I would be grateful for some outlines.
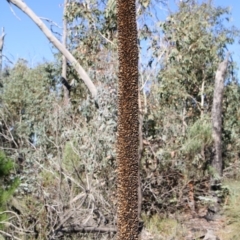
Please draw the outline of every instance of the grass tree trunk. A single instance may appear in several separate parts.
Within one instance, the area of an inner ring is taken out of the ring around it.
[[[139,179],[138,173],[139,169],[138,162],[138,152],[139,138],[138,134],[139,130],[138,123],[138,59],[136,12],[135,0],[118,0],[117,5],[118,43],[119,65],[118,107],[118,126],[117,149],[118,173],[117,192],[118,190],[118,207],[117,211],[118,225],[118,240],[130,240],[138,239],[138,229],[139,225],[138,212],[138,193]]]
[[[214,94],[213,98],[212,115],[212,133],[214,144],[213,155],[212,166],[214,170],[215,174],[217,174],[219,178],[220,177],[222,176],[223,167],[222,154],[222,104],[224,88],[224,83],[226,75],[228,63],[228,60],[229,54],[226,59],[221,63],[220,63],[216,73],[215,79]]]

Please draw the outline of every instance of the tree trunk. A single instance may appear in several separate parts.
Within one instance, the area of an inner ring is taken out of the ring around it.
[[[204,78],[202,82],[201,93],[201,119],[205,118],[204,117],[205,107],[204,108],[205,102],[205,80]],[[201,156],[204,163],[205,161],[205,149],[204,144],[202,144],[201,151]]]
[[[205,81],[204,79],[202,83],[201,94],[201,120],[204,116],[204,109],[205,101],[204,103],[205,96],[204,91],[205,93]]]
[[[143,130],[143,122],[144,116],[143,118],[144,110],[142,108],[141,99],[140,90],[139,93],[138,99],[139,109],[139,150],[138,148],[139,154],[139,161],[138,184],[138,216],[139,222],[141,218],[142,201],[141,180],[140,171],[141,167],[140,169],[141,160],[143,155]]]
[[[66,9],[68,0],[64,0],[64,3],[63,8],[64,6],[63,15],[63,31],[62,42],[63,46],[67,49],[67,21],[65,16],[66,14]],[[63,90],[64,96],[63,98],[64,106],[68,106],[70,102],[70,92],[67,87],[63,84]],[[65,56],[63,54],[62,59],[62,76],[67,82],[67,60]]]
[[[137,36],[136,11],[135,0],[118,0],[117,3],[118,11],[117,15],[118,31],[119,76],[118,97],[118,125],[117,148],[118,179],[117,184],[118,208],[117,207],[118,240],[133,240],[138,239],[138,229],[139,225],[138,212],[138,195],[139,177],[138,150],[139,138],[138,134],[139,130],[138,123],[138,113],[139,109],[138,104],[138,55]]]
[[[214,143],[213,151],[213,155],[212,166],[214,170],[214,173],[218,175],[218,178],[222,176],[223,167],[222,156],[222,104],[224,87],[224,83],[226,75],[228,63],[229,53],[225,60],[221,63],[220,63],[216,73],[215,79],[214,94],[213,98],[212,115],[212,135]]]
[[[96,99],[97,95],[97,90],[95,86],[84,69],[81,66],[78,62],[68,50],[61,43],[52,33],[46,26],[38,16],[22,1],[20,0],[6,0],[9,2],[13,4],[20,9],[30,17],[37,25],[46,36],[53,45],[66,57],[75,69],[77,72],[79,76],[84,82],[88,88],[91,93],[92,97]]]
[[[4,28],[2,28],[2,33],[0,39],[0,77],[1,79],[2,71],[2,52],[4,44],[4,36],[5,38]]]

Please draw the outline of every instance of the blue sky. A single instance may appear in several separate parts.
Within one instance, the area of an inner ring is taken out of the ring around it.
[[[18,58],[23,58],[29,60],[29,63],[34,65],[40,62],[44,59],[49,60],[53,59],[52,50],[53,50],[46,37],[30,18],[15,7],[13,5],[12,8],[16,15],[15,17],[11,10],[9,5],[6,0],[0,0],[0,28],[4,27],[6,32],[5,43],[3,52],[11,61],[16,62]],[[51,19],[51,20],[56,22],[60,27],[62,23],[62,13],[63,9],[61,5],[64,0],[51,0],[47,1],[41,0],[42,1],[32,0],[33,1],[27,0],[25,2],[38,16]],[[61,33],[61,29],[55,29],[60,31]]]
[[[4,52],[3,52],[12,62],[16,62],[18,58],[23,58],[28,60],[30,65],[34,66],[38,63],[43,61],[44,59],[49,60],[53,60],[53,50],[46,37],[45,36],[29,17],[13,6],[12,8],[17,16],[16,18],[12,12],[9,5],[6,0],[0,0],[0,30],[3,26],[7,34],[5,39]],[[39,16],[48,18],[55,22],[61,27],[62,21],[62,13],[63,9],[62,6],[63,0],[48,0],[50,1],[43,0],[39,1],[35,0],[25,0],[25,3]],[[230,6],[232,9],[232,24],[240,28],[240,16],[239,12],[240,8],[240,0],[215,0],[213,4],[223,6]],[[240,45],[236,44],[230,49],[233,52],[235,61],[240,62]],[[174,8],[174,0],[169,0],[171,9]],[[163,11],[162,15],[167,17],[167,12]],[[61,29],[55,29],[61,32]],[[20,21],[17,17],[21,19]]]

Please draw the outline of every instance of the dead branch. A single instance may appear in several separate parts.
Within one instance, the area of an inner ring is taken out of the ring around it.
[[[84,226],[86,227],[82,226],[74,226],[76,227],[71,227],[63,228],[62,231],[66,233],[70,230],[70,232],[74,232],[72,231],[79,232],[97,232],[102,233],[109,232],[116,233],[117,231],[117,229],[116,228],[104,227],[100,227]]]
[[[5,35],[4,28],[2,28],[2,33],[0,39],[0,51],[2,51],[4,42],[4,38],[6,34]]]
[[[1,230],[0,229],[0,233],[7,237],[10,237],[12,239],[21,240],[21,239],[16,237],[11,234],[8,233]]]
[[[44,17],[40,17],[40,19],[41,19],[49,23],[50,23],[51,26],[54,26],[60,29],[62,29],[62,27],[57,24],[57,23],[50,19]]]
[[[3,57],[2,53],[4,42],[4,38],[6,34],[5,35],[4,28],[2,28],[2,33],[0,37],[0,76],[1,78],[2,66],[2,57]]]
[[[117,231],[117,229],[113,227],[103,227],[85,226],[66,226],[68,227],[63,227],[63,228],[58,230],[58,233],[90,233],[116,233]]]
[[[7,56],[3,54],[2,56],[11,64],[14,64]]]
[[[93,98],[96,99],[97,95],[97,90],[95,86],[86,72],[78,62],[73,56],[64,46],[52,33],[46,26],[40,18],[22,1],[20,0],[6,0],[10,3],[11,3],[17,7],[30,17],[36,24],[46,36],[53,45],[66,57],[78,73],[79,76],[84,82],[90,91]]]

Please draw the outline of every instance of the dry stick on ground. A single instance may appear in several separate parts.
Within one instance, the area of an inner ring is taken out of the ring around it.
[[[224,89],[224,83],[227,71],[229,54],[228,52],[226,59],[222,62],[220,63],[216,73],[215,79],[214,94],[213,98],[212,115],[212,135],[214,143],[214,154],[212,162],[212,166],[216,174],[220,177],[222,176],[223,167],[222,158],[222,104]]]
[[[61,230],[61,233],[76,233],[80,232],[87,233],[107,233],[105,232],[111,233],[115,233],[117,232],[116,228],[106,227],[100,227],[84,226],[71,226],[67,227],[63,227]]]
[[[117,210],[118,240],[134,240],[138,239],[138,230],[139,226],[138,211],[138,206],[139,166],[138,161],[139,131],[138,114],[139,110],[138,103],[138,53],[137,38],[136,11],[135,0],[118,0],[117,5],[118,44],[119,65],[118,104],[118,123],[117,146],[117,162],[118,166],[117,173],[118,174],[117,185],[118,205]]]
[[[52,33],[46,26],[38,16],[22,1],[20,0],[7,0],[8,2],[13,4],[20,9],[25,13],[33,20],[46,36],[53,45],[66,57],[75,69],[77,72],[79,76],[84,82],[90,91],[93,98],[96,99],[97,95],[97,90],[95,86],[86,72],[81,66],[78,62],[73,56],[64,46]]]

